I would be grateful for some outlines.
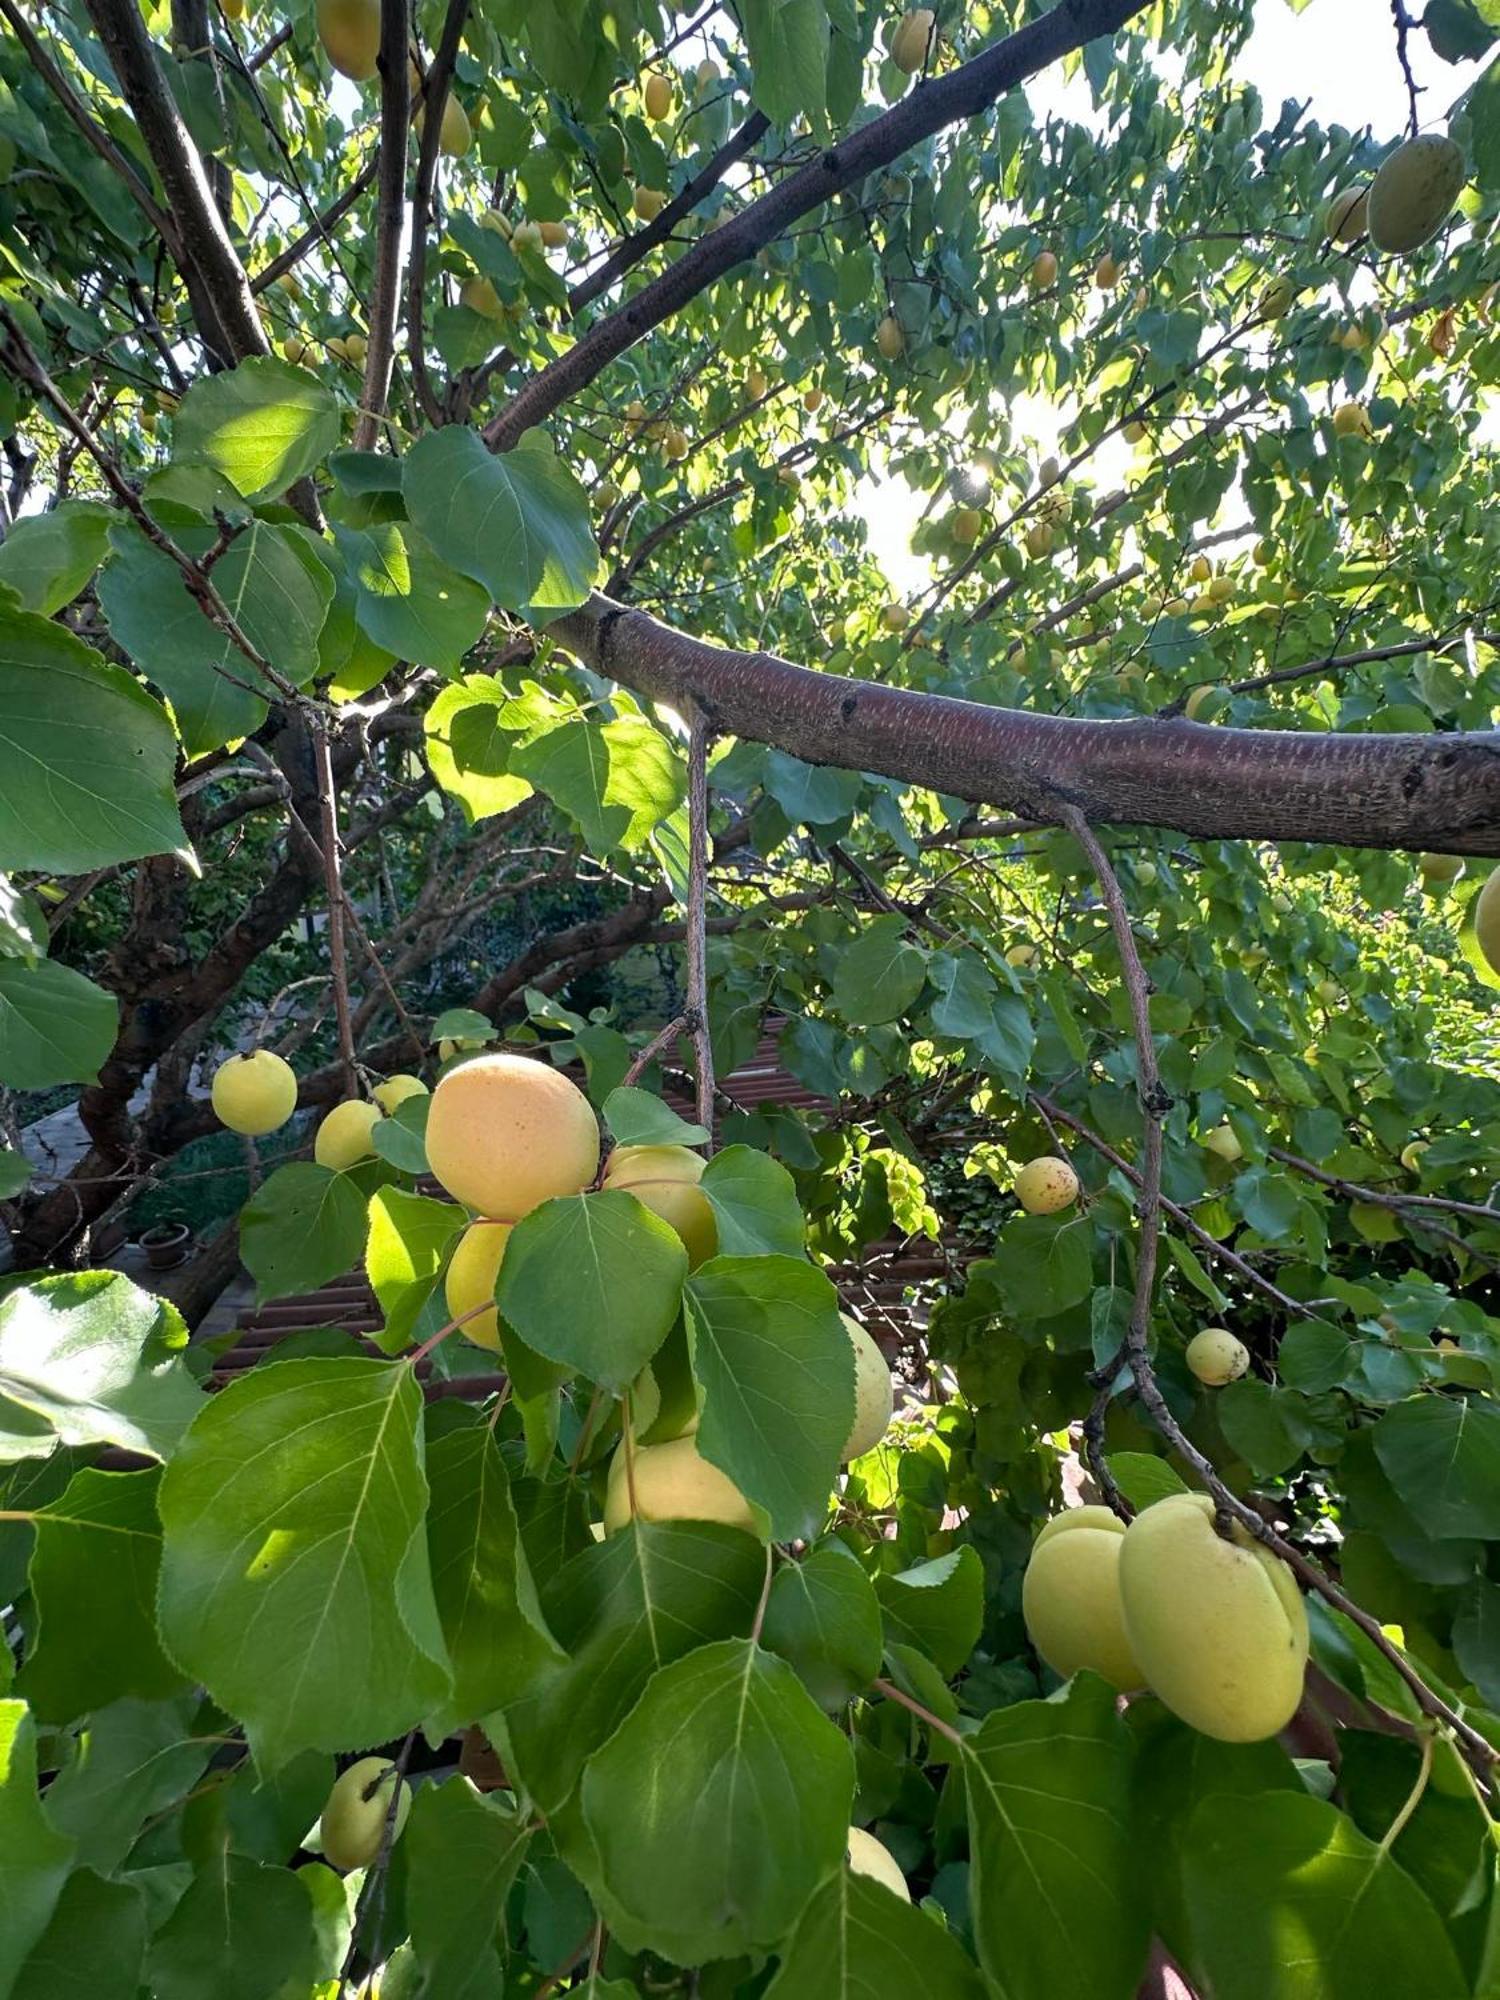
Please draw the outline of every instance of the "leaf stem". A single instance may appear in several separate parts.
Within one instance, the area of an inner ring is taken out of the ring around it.
[[[1433,1766],[1436,1740],[1435,1731],[1428,1729],[1421,1734],[1421,1759],[1416,1779],[1408,1796],[1379,1843],[1381,1854],[1388,1854],[1416,1811],[1425,1792]]]
[[[963,1740],[959,1732],[930,1710],[887,1680],[877,1677],[870,1683],[878,1693],[900,1705],[955,1745],[962,1747]]]

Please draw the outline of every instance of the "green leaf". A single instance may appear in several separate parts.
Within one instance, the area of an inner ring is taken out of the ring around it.
[[[242,1261],[256,1280],[260,1302],[314,1289],[354,1268],[365,1247],[367,1223],[366,1201],[353,1179],[312,1162],[294,1161],[273,1171],[251,1197],[240,1213],[240,1245]]]
[[[701,1454],[727,1474],[747,1498],[765,1510],[776,1540],[811,1536],[822,1525],[844,1445],[854,1421],[854,1354],[831,1281],[805,1261],[780,1256],[716,1257],[689,1278],[687,1296],[695,1370],[705,1396],[697,1442]]]
[[[875,1587],[889,1635],[926,1653],[949,1679],[959,1674],[978,1640],[983,1621],[984,1605],[983,1566],[973,1546],[964,1545],[897,1574],[877,1576]]]
[[[64,1445],[113,1444],[157,1458],[169,1458],[203,1402],[203,1393],[184,1367],[178,1351],[186,1342],[186,1330],[174,1307],[145,1293],[120,1273],[97,1271],[46,1278],[18,1288],[0,1301],[0,1428],[9,1429],[10,1404],[27,1413]],[[0,1457],[34,1455],[29,1449],[13,1453],[0,1433]]]
[[[1115,1709],[1114,1691],[1092,1674],[1081,1674],[1060,1701],[1026,1701],[992,1713],[960,1749],[970,1818],[970,1894],[980,1963],[1011,2000],[1053,2000],[1060,1991],[1084,1992],[1092,2000],[1131,2000],[1145,1965],[1150,1914],[1135,1881],[1130,1799],[1133,1744]]]
[[[820,1707],[833,1712],[867,1688],[879,1672],[882,1654],[881,1608],[874,1589],[857,1558],[845,1544],[830,1537],[799,1562],[787,1562],[777,1570],[768,1599],[761,1643],[790,1663]]]
[[[734,1257],[767,1254],[798,1258],[804,1255],[805,1221],[792,1176],[780,1162],[747,1145],[726,1147],[709,1161],[699,1185],[715,1215],[720,1253]]]
[[[922,989],[927,973],[927,954],[907,940],[908,921],[897,914],[875,918],[841,954],[832,986],[832,1001],[846,1020],[854,1025],[873,1025],[895,1020],[909,1009]]]
[[[201,2000],[212,1994],[219,2000],[274,2000],[292,1980],[310,1981],[314,1960],[313,1910],[306,1890],[294,1872],[221,1851],[209,1858],[151,1945],[147,1981],[154,2000]]]
[[[424,722],[427,752],[432,771],[444,791],[459,799],[472,823],[508,810],[533,795],[532,781],[510,770],[512,754],[532,726],[534,707],[523,697],[515,697],[497,677],[470,674],[442,689],[427,711]]]
[[[685,1121],[654,1093],[634,1086],[620,1086],[609,1092],[603,1106],[603,1116],[611,1135],[617,1144],[698,1146],[707,1141],[709,1134],[703,1126]]]
[[[425,1978],[424,1992],[445,2000],[492,2000],[501,1990],[505,1952],[506,1902],[533,1833],[530,1818],[494,1795],[482,1796],[465,1777],[456,1776],[441,1784],[419,1787],[404,1838],[407,1878],[405,1906],[414,1954]]]
[[[930,1008],[933,1025],[940,1034],[966,1040],[982,1036],[992,1024],[993,1009],[1000,991],[982,960],[972,951],[959,956],[942,950],[931,955],[927,974],[937,995]]]
[[[98,596],[114,640],[169,700],[187,753],[197,755],[254,732],[266,720],[274,685],[192,597],[177,566],[132,524],[121,523],[111,534],[113,554],[98,582]],[[333,596],[334,578],[322,560],[311,559],[299,530],[252,519],[221,556],[211,572],[215,588],[247,640],[283,678],[300,687],[312,679],[320,667],[319,637]],[[205,535],[180,537],[193,552]]]
[[[443,563],[415,530],[406,522],[384,521],[359,530],[335,526],[335,539],[355,591],[355,614],[360,627],[375,644],[398,658],[445,672],[451,672],[482,634],[491,612],[488,596],[481,588]]]
[[[1012,1315],[1019,1321],[1052,1317],[1082,1303],[1092,1293],[1094,1222],[1085,1215],[1039,1216],[1017,1214],[1006,1223],[996,1242],[996,1277]]]
[[[1492,20],[1488,22],[1470,0],[1428,0],[1421,19],[1435,53],[1447,63],[1460,63],[1481,58],[1496,38],[1497,26]]]
[[[241,1377],[219,1392],[194,1423],[163,1480],[160,1500],[164,1544],[159,1617],[165,1647],[244,1727],[258,1765],[272,1771],[303,1749],[360,1749],[407,1731],[448,1697],[450,1684],[423,1533],[428,1491],[422,1465],[422,1395],[407,1365],[350,1358],[286,1360]]]
[[[428,1172],[425,1137],[431,1102],[430,1094],[426,1093],[405,1099],[392,1114],[377,1120],[371,1132],[371,1142],[377,1155],[404,1173],[420,1177]]]
[[[554,1820],[574,1789],[588,1755],[608,1738],[633,1707],[654,1670],[712,1641],[749,1632],[765,1577],[765,1550],[753,1537],[719,1524],[633,1522],[629,1529],[572,1557],[541,1588],[541,1608],[548,1626],[570,1658],[548,1674],[533,1673],[511,1690],[502,1707],[513,1764],[544,1813]]]
[[[541,622],[586,600],[598,575],[599,555],[590,520],[587,495],[575,476],[556,458],[550,438],[541,430],[528,431],[512,450],[500,456],[490,452],[473,429],[451,424],[422,437],[404,459],[403,488],[410,517],[439,555],[461,573],[483,584],[498,605]]]
[[[86,1868],[69,1875],[45,1933],[26,1958],[15,1991],[26,2000],[127,2000],[138,2000],[147,1939],[146,1907],[140,1889],[128,1881],[108,1882]]]
[[[859,773],[808,764],[781,751],[770,750],[765,757],[765,786],[787,817],[794,824],[828,825],[844,820],[854,811],[864,784]]]
[[[453,1692],[434,1733],[448,1733],[500,1706],[508,1690],[563,1662],[564,1655],[546,1627],[521,1541],[504,1462],[488,1425],[449,1432],[431,1445],[426,1469],[431,1493],[426,1525],[434,1596],[453,1676]]]
[[[527,779],[577,822],[590,851],[602,857],[618,849],[633,853],[646,845],[659,823],[675,811],[685,795],[685,771],[681,757],[662,732],[642,718],[628,715],[602,725],[578,716],[528,741],[511,754],[511,771]]]
[[[339,440],[339,406],[332,391],[308,372],[266,355],[242,361],[230,371],[201,375],[185,395],[172,421],[172,454],[175,465],[208,465],[251,502],[273,499],[317,466]]]
[[[162,1542],[155,1501],[160,1469],[113,1473],[86,1467],[77,1472],[64,1493],[39,1511],[29,1580],[33,1601],[32,1643],[15,1685],[41,1720],[61,1724],[124,1697],[161,1698],[183,1691],[183,1677],[161,1653],[154,1612]]]
[[[1183,1853],[1185,1888],[1196,1950],[1218,2000],[1367,2000],[1370,1994],[1420,1993],[1424,2000],[1463,2000],[1470,1990],[1435,1909],[1400,1866],[1332,1806],[1310,1796],[1281,1791],[1257,1797],[1203,1800],[1194,1813]]]
[[[70,967],[47,959],[30,968],[18,959],[0,959],[0,1081],[19,1089],[39,1089],[66,1082],[94,1082],[115,1041],[121,1016],[118,999]]]
[[[804,115],[816,134],[826,129],[827,77],[830,32],[825,0],[748,0],[742,13],[753,73],[752,92],[756,104],[777,127],[790,126],[799,114]]]
[[[110,524],[116,517],[112,509],[95,500],[66,500],[43,514],[25,517],[13,523],[0,547],[0,585],[7,585],[17,592],[22,608],[49,618],[77,597],[104,558]]]
[[[172,787],[177,741],[163,709],[132,677],[47,618],[14,611],[0,603],[0,759],[8,772],[0,794],[0,867],[72,873],[187,847]]]
[[[46,1932],[72,1864],[74,1843],[53,1826],[39,1799],[34,1724],[24,1701],[0,1700],[0,1919],[0,2000],[15,1993],[17,2000],[27,2000],[26,1989],[17,1987],[17,1974],[27,1956]]]
[[[1461,1608],[1454,1622],[1452,1643],[1460,1668],[1473,1682],[1487,1706],[1500,1713],[1500,1584],[1478,1580],[1464,1595]]]
[[[1500,1538],[1500,1405],[1478,1397],[1434,1394],[1408,1399],[1390,1408],[1374,1427],[1375,1453],[1393,1488],[1433,1537]]]
[[[1165,1459],[1146,1453],[1120,1452],[1108,1454],[1107,1465],[1122,1493],[1138,1511],[1163,1498],[1189,1490],[1182,1479]]]
[[[0,1146],[0,1200],[9,1199],[22,1192],[30,1180],[35,1169],[33,1163],[24,1155],[6,1147]]]
[[[688,1257],[676,1232],[627,1192],[607,1190],[546,1201],[517,1223],[508,1241],[496,1292],[501,1315],[537,1354],[576,1369],[614,1394],[624,1393],[668,1334],[679,1310]]]
[[[916,2000],[984,2000],[985,1988],[978,1971],[955,1939],[937,1922],[874,1881],[844,1866],[837,1869],[804,1909],[765,2000]]]
[[[467,1221],[466,1211],[451,1202],[439,1201],[386,1186],[369,1198],[365,1269],[387,1322],[379,1340],[384,1351],[398,1353],[411,1337],[416,1320],[435,1289],[448,1247]],[[398,1123],[395,1119],[385,1119],[375,1129]]]
[[[216,1749],[213,1741],[193,1740],[190,1727],[191,1701],[146,1703],[125,1699],[93,1714],[79,1737],[72,1762],[65,1765],[48,1790],[48,1810],[57,1827],[76,1841],[78,1862],[110,1875],[122,1862],[146,1821],[182,1798],[200,1778]]]
[[[1306,1320],[1292,1324],[1282,1337],[1277,1352],[1277,1369],[1285,1386],[1310,1394],[1318,1394],[1336,1386],[1344,1379],[1356,1357],[1347,1334],[1324,1321]]]
[[[1225,1439],[1258,1479],[1276,1476],[1289,1470],[1304,1454],[1304,1434],[1300,1420],[1303,1399],[1295,1392],[1279,1389],[1258,1379],[1247,1378],[1231,1383],[1217,1392],[1214,1404]]]
[[[600,1901],[612,1931],[629,1950],[652,1949],[682,1965],[772,1948],[790,1931],[814,1883],[836,1866],[844,1848],[853,1796],[854,1766],[849,1743],[816,1706],[790,1667],[745,1638],[701,1647],[657,1672],[619,1729],[585,1766],[581,1789],[583,1815],[598,1852]]]

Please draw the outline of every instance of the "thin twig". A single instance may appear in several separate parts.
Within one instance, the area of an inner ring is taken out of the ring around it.
[[[709,723],[700,712],[691,719],[688,758],[689,862],[686,951],[688,1012],[692,1021],[695,1056],[697,1122],[711,1135],[707,1143],[711,1152],[714,1114],[714,1068],[709,1014],[706,951],[706,908],[709,849],[707,765]]]
[[[622,1080],[622,1087],[634,1087],[640,1077],[656,1058],[672,1045],[691,1024],[690,1013],[683,1013],[675,1017],[659,1030],[633,1059]]]
[[[321,846],[326,890],[330,963],[340,1052],[350,1096],[357,1095],[360,1085],[349,998],[344,932],[345,898],[340,867],[337,807],[326,721],[320,716],[313,721],[312,732],[320,814]]]
[[[902,1706],[952,1743],[961,1747],[963,1740],[958,1731],[922,1704],[906,1694],[897,1686],[884,1678],[876,1677],[871,1684],[876,1692]]]

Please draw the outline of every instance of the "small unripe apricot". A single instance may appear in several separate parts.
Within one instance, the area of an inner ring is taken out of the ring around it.
[[[1034,258],[1029,277],[1034,290],[1047,290],[1057,283],[1059,268],[1057,256],[1049,249],[1044,249]]]
[[[332,1107],[318,1128],[314,1145],[314,1162],[337,1172],[346,1171],[361,1161],[374,1156],[371,1132],[381,1115],[378,1105],[358,1099],[350,1099]]]
[[[841,1455],[843,1461],[848,1462],[874,1449],[889,1428],[893,1412],[893,1382],[891,1372],[878,1346],[864,1327],[848,1313],[841,1313],[841,1318],[848,1333],[855,1357],[855,1418]]]
[[[925,7],[912,9],[905,13],[891,34],[890,53],[893,63],[904,73],[910,75],[922,68],[928,57],[929,46],[933,38],[935,22],[934,10]]]
[[[647,115],[653,122],[663,122],[671,115],[675,94],[671,79],[663,73],[654,71],[647,75],[642,95]]]
[[[1231,1125],[1226,1121],[1215,1127],[1203,1136],[1201,1143],[1205,1148],[1227,1163],[1233,1164],[1243,1157],[1242,1145]]]
[[[640,221],[648,223],[654,220],[666,205],[667,197],[663,191],[637,184],[633,192],[632,205],[634,214]]]
[[[332,1866],[343,1871],[370,1865],[379,1855],[390,1810],[393,1790],[397,1793],[391,1842],[400,1837],[410,1808],[410,1789],[388,1758],[373,1756],[358,1760],[336,1778],[320,1820],[320,1836],[324,1856]]]
[[[888,313],[879,322],[876,331],[876,344],[881,355],[888,360],[898,359],[905,352],[906,340],[904,330],[899,319],[893,314]]]
[[[427,1094],[428,1087],[420,1077],[407,1073],[397,1073],[374,1087],[373,1096],[382,1113],[387,1116],[392,1115],[400,1104],[414,1097]]]
[[[1251,1356],[1245,1345],[1226,1329],[1212,1327],[1203,1329],[1188,1343],[1185,1353],[1187,1366],[1196,1379],[1207,1386],[1220,1387],[1241,1377],[1248,1371]]]

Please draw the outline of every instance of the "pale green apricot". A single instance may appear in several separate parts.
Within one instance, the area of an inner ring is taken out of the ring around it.
[[[1083,1669],[1093,1670],[1123,1692],[1142,1688],[1146,1682],[1125,1632],[1119,1586],[1119,1560],[1126,1525],[1106,1506],[1084,1506],[1067,1510],[1046,1523],[1034,1543],[1023,1583],[1023,1615],[1033,1646],[1048,1665],[1065,1678]]]

